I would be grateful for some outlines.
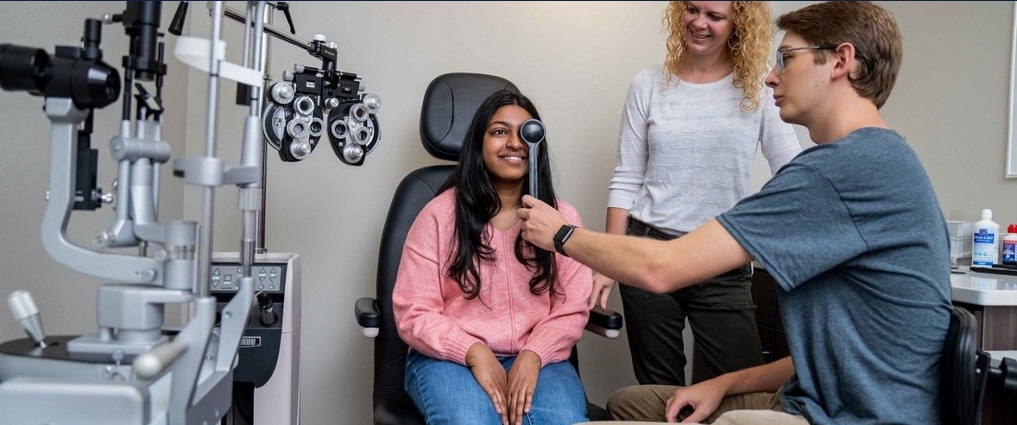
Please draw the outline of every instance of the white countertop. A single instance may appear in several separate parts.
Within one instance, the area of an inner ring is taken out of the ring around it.
[[[954,301],[984,306],[1017,306],[1017,276],[1008,275],[970,272],[966,266],[954,271],[963,273],[951,273],[952,297]]]
[[[1017,359],[1017,351],[987,351],[993,359],[1000,359],[1006,357]]]

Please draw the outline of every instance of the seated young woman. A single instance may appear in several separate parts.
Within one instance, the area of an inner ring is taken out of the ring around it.
[[[581,336],[589,315],[586,303],[592,287],[592,270],[569,258],[539,249],[523,241],[516,211],[528,190],[529,149],[519,136],[519,127],[530,118],[540,119],[534,104],[523,95],[502,90],[488,97],[477,111],[462,147],[459,163],[437,197],[424,207],[408,233],[393,293],[394,314],[400,336],[410,347],[406,365],[406,391],[429,424],[569,424],[586,421],[586,397],[577,373],[567,359]],[[538,197],[559,210],[570,224],[582,226],[576,208],[556,198],[547,149],[538,150]]]

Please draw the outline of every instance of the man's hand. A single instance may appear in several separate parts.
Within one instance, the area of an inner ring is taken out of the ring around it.
[[[668,422],[676,422],[680,411],[687,406],[692,408],[693,412],[682,422],[700,423],[711,415],[717,408],[727,393],[729,386],[721,376],[687,387],[679,388],[672,397],[667,400],[665,411],[665,417]]]
[[[541,364],[541,358],[531,350],[522,350],[508,372],[508,409],[509,425],[521,425],[525,414],[530,412],[533,396],[537,382]]]
[[[599,305],[603,308],[607,308],[606,304],[616,282],[615,280],[594,271],[593,280],[593,287],[592,292],[588,301],[588,308],[592,309],[596,307],[599,300]]]
[[[466,363],[477,381],[490,397],[495,409],[502,417],[502,425],[508,425],[508,419],[506,405],[506,393],[508,386],[506,372],[489,347],[482,343],[473,343],[466,355]]]
[[[558,211],[538,199],[525,194],[522,199],[523,207],[517,210],[517,214],[523,221],[521,225],[522,235],[525,240],[542,249],[556,253],[553,241],[553,237],[560,228],[567,223]]]

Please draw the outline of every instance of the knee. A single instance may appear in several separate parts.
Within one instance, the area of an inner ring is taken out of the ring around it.
[[[609,398],[606,405],[606,407],[610,413],[628,405],[633,397],[633,390],[637,386],[627,386],[616,390]]]
[[[667,385],[636,385],[622,388],[616,391],[610,398],[607,405],[610,413],[615,420],[665,421],[664,415],[667,399],[671,397],[679,387]]]
[[[661,399],[660,392],[665,390],[663,386],[638,385],[621,388],[612,394],[607,403],[607,409],[614,420],[663,420],[666,397]]]
[[[587,416],[585,406],[581,409],[571,409],[567,408],[549,409],[532,409],[529,413],[525,415],[526,419],[522,423],[539,424],[572,424],[586,422],[590,420]]]
[[[443,403],[439,405],[432,404],[420,410],[427,424],[453,425],[460,424],[498,424],[502,422],[501,417],[494,409],[492,404],[487,405],[470,403]]]

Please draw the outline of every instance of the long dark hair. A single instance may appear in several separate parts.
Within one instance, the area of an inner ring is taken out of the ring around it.
[[[477,265],[482,261],[493,261],[495,251],[489,244],[484,231],[490,220],[501,210],[502,204],[483,161],[483,143],[488,124],[499,108],[509,105],[521,106],[535,119],[540,119],[539,113],[531,101],[524,95],[505,90],[490,95],[480,106],[473,119],[461,149],[459,162],[441,190],[456,189],[455,227],[456,250],[451,251],[448,275],[457,282],[467,299],[474,299],[480,294],[481,282]],[[553,295],[563,294],[557,284],[558,276],[554,254],[538,249],[527,243],[518,235],[515,241],[514,250],[516,259],[535,273],[529,282],[530,292],[534,294],[549,292]],[[545,138],[538,156],[539,184],[539,199],[555,208],[557,204]],[[524,180],[524,192],[529,186],[529,176]]]

